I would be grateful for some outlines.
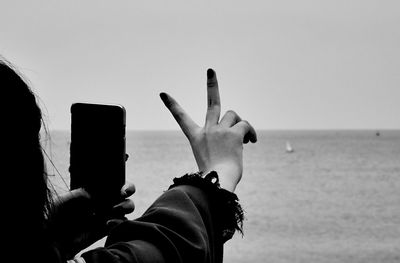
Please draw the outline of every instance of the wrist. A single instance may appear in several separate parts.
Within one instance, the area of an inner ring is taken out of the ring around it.
[[[220,164],[212,167],[204,171],[204,174],[208,174],[212,171],[216,171],[218,175],[220,188],[222,188],[228,191],[233,192],[235,191],[236,187],[240,180],[242,173],[239,169],[228,164]]]

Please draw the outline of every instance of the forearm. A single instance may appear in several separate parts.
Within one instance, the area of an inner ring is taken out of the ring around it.
[[[206,194],[201,189],[191,186],[180,186],[167,191],[158,199],[153,204],[144,214],[143,216],[133,221],[128,221],[121,224],[112,231],[107,240],[106,247],[87,252],[83,256],[87,262],[97,262],[98,257],[107,258],[112,262],[221,262],[214,259],[216,251],[222,251],[222,243],[215,243],[213,231],[214,232],[210,209]]]
[[[87,262],[98,262],[98,257],[105,258],[111,262],[210,262],[222,262],[223,244],[225,240],[221,226],[221,214],[217,211],[226,211],[226,208],[217,207],[221,204],[212,199],[215,194],[201,185],[192,184],[187,182],[187,176],[175,181],[176,185],[162,195],[153,204],[140,218],[122,223],[112,231],[107,240],[106,247],[87,252],[83,256]]]

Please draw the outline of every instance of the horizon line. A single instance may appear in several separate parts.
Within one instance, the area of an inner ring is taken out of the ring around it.
[[[400,131],[400,128],[384,128],[380,129],[366,128],[263,128],[259,129],[254,129],[257,131]],[[181,130],[179,129],[126,129],[126,131],[151,132],[160,132],[158,131],[167,132],[181,132]],[[69,129],[64,129],[56,128],[54,129],[48,129],[48,131],[70,131],[70,127]]]

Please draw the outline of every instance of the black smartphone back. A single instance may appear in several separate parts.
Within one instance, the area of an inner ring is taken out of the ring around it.
[[[87,190],[98,203],[104,205],[115,203],[119,197],[121,188],[125,182],[125,160],[126,156],[125,147],[125,110],[123,106],[114,104],[102,104],[74,103],[71,107],[71,133],[70,156],[70,185],[72,190],[81,187]]]

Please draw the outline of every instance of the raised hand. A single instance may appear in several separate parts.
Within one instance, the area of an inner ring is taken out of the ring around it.
[[[195,123],[179,104],[169,95],[165,93],[160,93],[160,97],[173,116],[188,139],[198,166],[199,170],[205,172],[215,171],[218,173],[221,187],[233,192],[242,177],[243,169],[243,143],[253,142],[254,144],[257,140],[256,130],[246,121],[241,119],[238,114],[231,110],[226,112],[220,121],[221,106],[218,83],[215,71],[208,68],[207,75],[207,109],[205,125],[201,127]]]

